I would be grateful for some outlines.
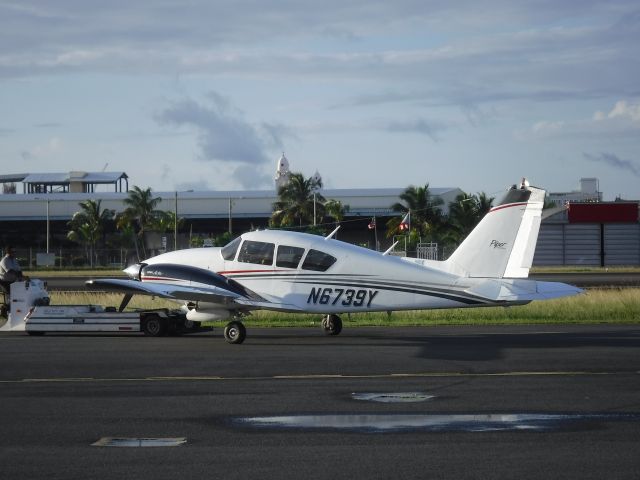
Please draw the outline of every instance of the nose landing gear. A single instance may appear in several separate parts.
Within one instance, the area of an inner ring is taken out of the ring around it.
[[[341,333],[342,327],[342,323],[341,319],[338,315],[333,314],[329,315],[326,315],[323,319],[321,324],[322,328],[327,335],[335,336]]]

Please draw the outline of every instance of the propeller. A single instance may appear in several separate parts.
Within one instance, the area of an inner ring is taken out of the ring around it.
[[[129,303],[133,295],[134,294],[128,293],[124,295],[124,296],[119,307],[118,312],[122,312],[126,307]]]

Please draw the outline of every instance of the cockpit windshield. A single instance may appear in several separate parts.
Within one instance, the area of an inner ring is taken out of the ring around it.
[[[243,238],[239,237],[230,242],[225,246],[221,249],[221,253],[224,260],[230,261],[234,259],[239,246]]]

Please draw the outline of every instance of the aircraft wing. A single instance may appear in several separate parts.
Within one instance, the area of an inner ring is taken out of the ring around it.
[[[244,298],[239,294],[223,288],[214,286],[194,286],[176,285],[167,283],[153,282],[141,282],[136,280],[118,279],[97,279],[90,280],[85,283],[88,288],[96,290],[102,290],[119,292],[127,294],[136,294],[147,295],[176,300],[193,301],[204,301],[213,303],[228,304],[235,303],[236,300]]]
[[[286,303],[275,303],[267,301],[258,301],[249,299],[239,298],[233,301],[238,305],[244,306],[250,309],[260,309],[276,311],[287,312],[307,312],[303,308],[298,306],[294,304]]]
[[[492,301],[499,302],[507,301],[511,302],[516,301],[526,301],[551,299],[578,294],[583,292],[583,290],[568,284],[557,282],[546,282],[523,279],[475,279],[475,283],[464,291],[466,293],[478,296]]]

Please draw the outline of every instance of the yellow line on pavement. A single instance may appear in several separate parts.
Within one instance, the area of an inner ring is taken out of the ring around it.
[[[30,378],[6,380],[0,380],[0,384],[33,384],[56,383],[107,383],[130,382],[187,382],[210,381],[253,381],[276,380],[315,380],[338,379],[375,379],[424,378],[456,378],[467,377],[472,378],[495,377],[523,377],[546,376],[602,376],[625,375],[638,375],[640,372],[601,372],[579,371],[514,371],[512,372],[487,372],[483,373],[463,372],[430,372],[375,374],[306,374],[263,376],[232,376],[228,377],[218,376],[165,376],[122,378],[64,377],[40,378]]]

